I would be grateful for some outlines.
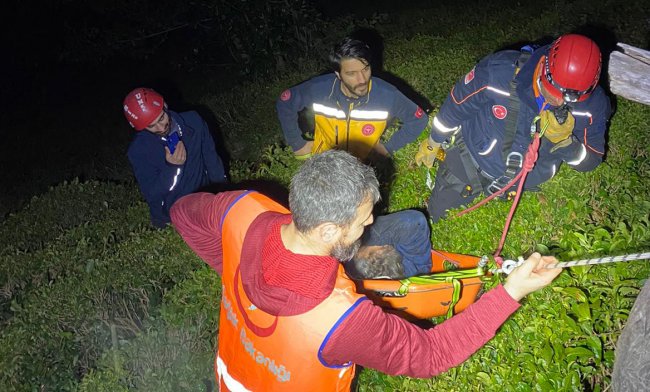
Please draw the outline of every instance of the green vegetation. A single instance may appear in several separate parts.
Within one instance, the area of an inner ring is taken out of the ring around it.
[[[204,391],[212,385],[221,283],[217,275],[198,259],[171,228],[156,230],[149,228],[147,208],[133,184],[74,180],[52,188],[0,222],[0,391],[64,390],[93,391]],[[608,389],[616,340],[641,285],[650,274],[650,262],[630,262],[568,269],[552,286],[525,299],[522,308],[503,326],[494,339],[461,366],[428,380],[389,376],[365,369],[360,377],[360,391],[495,391],[602,391]],[[300,45],[313,34],[328,42],[357,26],[376,29],[384,39],[384,70],[402,80],[429,100],[435,111],[456,79],[465,73],[481,56],[508,45],[579,29],[640,46],[647,45],[649,11],[642,1],[604,0],[598,5],[586,0],[552,1],[542,9],[531,1],[504,9],[492,2],[432,5],[370,15],[363,19],[348,18],[321,22],[336,35],[297,29],[287,44]],[[647,145],[650,107],[619,99],[610,125],[607,161],[591,173],[577,173],[565,167],[539,192],[523,195],[502,254],[513,257],[536,250],[567,260],[650,250],[650,151]],[[294,64],[286,57],[289,72],[247,82],[227,92],[202,96],[198,101],[211,109],[218,120],[232,159],[230,175],[234,182],[250,179],[271,180],[285,186],[299,165],[287,148],[283,148],[274,109],[275,97],[286,87],[312,75],[324,67],[315,54]],[[480,255],[494,252],[510,204],[495,202],[460,218],[444,220],[431,229],[434,247],[450,251]],[[386,211],[425,207],[428,194],[425,169],[414,166],[415,142],[395,154],[394,173],[383,194]]]

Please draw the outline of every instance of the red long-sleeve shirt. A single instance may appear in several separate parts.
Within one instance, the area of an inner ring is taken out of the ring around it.
[[[424,330],[395,315],[388,314],[370,301],[364,301],[354,309],[335,331],[323,350],[323,358],[330,364],[342,364],[349,361],[393,375],[403,375],[426,378],[436,375],[460,364],[492,338],[502,323],[520,306],[500,284],[462,312],[434,328]],[[254,236],[248,235],[244,247],[248,255],[246,263],[241,263],[241,275],[246,293],[254,304],[267,313],[282,315],[300,314],[312,308],[328,296],[334,285],[338,262],[331,257],[294,254],[285,248],[280,237],[280,227],[291,222],[291,215],[269,213],[256,220],[257,228]],[[226,192],[218,194],[199,193],[186,196],[175,203],[171,210],[172,223],[188,245],[218,273],[222,273],[221,219],[227,208],[241,192]]]

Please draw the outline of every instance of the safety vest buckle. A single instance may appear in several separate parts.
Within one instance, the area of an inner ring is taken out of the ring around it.
[[[508,154],[506,161],[506,166],[508,167],[512,167],[521,168],[524,158],[522,154],[518,152],[513,151]]]
[[[511,178],[507,176],[503,175],[494,180],[487,188],[486,191],[491,195],[500,191],[511,181]]]
[[[523,161],[523,155],[518,152],[512,152],[507,156],[506,163],[506,169],[504,174],[511,179],[514,178],[518,170],[522,167]]]

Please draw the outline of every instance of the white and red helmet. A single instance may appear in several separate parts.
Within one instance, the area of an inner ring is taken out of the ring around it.
[[[136,88],[125,97],[123,104],[124,115],[131,126],[139,132],[151,124],[161,114],[165,107],[164,98],[154,90],[149,88]]]

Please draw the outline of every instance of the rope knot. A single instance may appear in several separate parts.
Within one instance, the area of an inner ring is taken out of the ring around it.
[[[524,160],[522,167],[524,171],[529,172],[534,168],[535,163],[538,158],[538,152],[540,141],[539,137],[534,137],[532,142],[528,147]]]

